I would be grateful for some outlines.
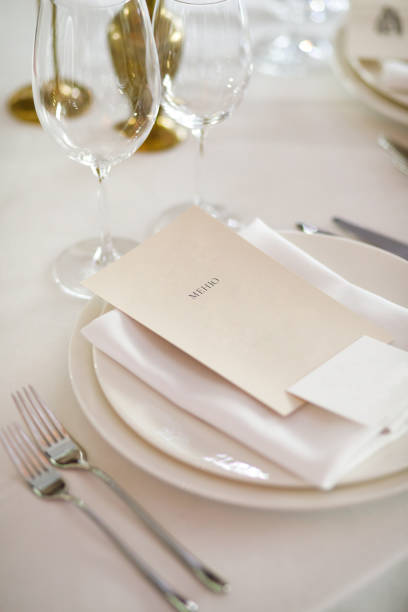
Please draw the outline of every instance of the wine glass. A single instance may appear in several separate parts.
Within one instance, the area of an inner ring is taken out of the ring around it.
[[[241,0],[157,0],[153,18],[153,26],[161,70],[162,86],[162,106],[166,114],[191,131],[198,141],[198,153],[196,173],[196,191],[192,202],[176,206],[165,212],[154,229],[159,229],[190,205],[194,204],[233,227],[237,227],[237,221],[228,215],[222,207],[204,201],[201,191],[201,164],[204,152],[204,143],[208,128],[228,118],[242,98],[252,70],[252,65],[247,18]],[[175,53],[177,53],[177,70],[173,70]]]
[[[33,65],[33,92],[36,111],[43,128],[65,151],[69,158],[90,167],[98,182],[98,209],[100,221],[99,239],[86,240],[69,247],[58,257],[53,266],[53,276],[63,291],[79,297],[90,298],[89,292],[81,285],[81,281],[134,246],[136,242],[117,238],[113,241],[107,223],[107,205],[104,186],[112,166],[130,157],[142,144],[150,132],[156,117],[160,101],[160,72],[150,19],[145,0],[41,0],[35,39]],[[119,77],[114,67],[109,42],[109,33],[118,14],[125,20],[130,10],[133,16],[133,28],[124,28],[121,40],[122,68]],[[75,89],[80,97],[84,82],[90,98],[86,113],[81,105],[76,104]],[[67,106],[63,91],[66,86],[71,88],[71,103]]]
[[[254,60],[255,68],[260,72],[274,76],[301,76],[312,70],[318,70],[326,66],[330,58],[332,48],[331,39],[339,17],[347,10],[348,0],[268,0],[269,13],[262,20],[263,35],[254,47]]]

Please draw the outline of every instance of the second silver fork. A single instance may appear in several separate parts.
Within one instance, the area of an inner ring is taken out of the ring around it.
[[[170,534],[139,504],[114,480],[104,471],[88,462],[85,450],[74,440],[41,398],[32,386],[28,386],[12,395],[15,404],[38,446],[53,465],[59,468],[73,468],[86,470],[99,478],[113,490],[144,523],[193,574],[201,583],[214,592],[229,592],[229,584],[201,562],[198,558],[185,548]]]
[[[199,609],[197,604],[176,592],[172,587],[143,561],[111,528],[108,524],[104,521],[82,500],[69,492],[65,482],[54,468],[50,466],[43,453],[36,448],[31,440],[19,425],[14,425],[0,429],[0,439],[20,475],[26,482],[37,496],[43,499],[61,500],[72,504],[87,515],[111,540],[130,563],[139,570],[144,577],[152,584],[171,606],[179,612],[193,612]]]

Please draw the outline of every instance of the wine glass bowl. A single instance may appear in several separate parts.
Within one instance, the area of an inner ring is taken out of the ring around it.
[[[64,290],[80,297],[88,297],[88,293],[79,283],[86,275],[119,256],[118,240],[113,244],[106,222],[106,203],[103,186],[112,167],[130,157],[143,143],[153,126],[158,110],[160,98],[160,72],[150,19],[144,0],[45,0],[41,0],[36,33],[33,64],[33,93],[37,115],[44,129],[65,151],[68,157],[91,168],[98,181],[98,201],[101,219],[100,240],[95,249],[95,241],[86,241],[65,251],[54,265],[54,276]],[[120,75],[115,69],[112,59],[109,33],[117,13],[125,15],[131,12],[134,17],[133,29],[123,31],[116,48],[123,60]],[[84,104],[84,89],[77,83],[86,83],[87,98]],[[84,265],[89,247],[95,251],[88,253],[88,264]],[[127,248],[135,242],[121,242]],[[66,102],[65,94],[69,96],[70,102]],[[118,130],[117,125],[122,125],[124,129]]]
[[[190,129],[199,129],[204,126],[217,124],[228,116],[241,100],[249,78],[249,66],[247,50],[241,39],[242,33],[242,23],[239,12],[224,10],[223,3],[228,4],[228,0],[223,2],[187,5],[177,0],[162,0],[158,6],[169,4],[169,10],[162,6],[156,18],[154,32],[159,55],[163,88],[162,95],[162,105],[168,114]],[[178,58],[178,70],[173,71],[174,46],[173,39],[175,34],[181,36],[185,30],[182,51]],[[170,17],[176,6],[178,14]],[[184,9],[177,6],[182,5],[189,7]],[[173,28],[169,29],[169,23],[173,23]]]
[[[134,12],[138,14],[139,45],[144,49],[144,56],[134,44],[134,30],[121,38],[121,51],[126,60],[119,78],[113,70],[107,37],[115,2],[106,7],[95,0],[84,0],[84,4],[69,0],[62,1],[55,4],[50,0],[42,0],[34,61],[33,91],[36,108],[41,124],[66,151],[70,158],[92,167],[114,165],[129,157],[147,136],[153,124],[157,110],[157,102],[153,103],[152,89],[157,93],[158,88],[153,71],[147,70],[155,55],[151,40],[150,59],[146,56],[146,31],[140,3],[128,0],[115,3],[123,6],[122,10],[135,5]],[[90,94],[86,114],[74,102],[67,105],[61,103],[58,81],[75,90],[75,83],[86,82]],[[118,122],[128,122],[131,118],[134,128],[128,136],[118,132],[115,127]],[[52,41],[54,35],[62,44],[58,45],[58,70],[61,76],[56,78],[53,46]],[[53,12],[56,11],[56,19],[53,24]]]
[[[42,103],[50,113],[55,114],[59,113],[71,117],[78,116],[78,114],[87,110],[91,102],[91,94],[88,89],[81,85],[66,80],[60,81],[52,80],[42,86],[41,93]]]

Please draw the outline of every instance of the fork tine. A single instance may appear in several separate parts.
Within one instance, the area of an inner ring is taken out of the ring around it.
[[[40,474],[43,470],[40,464],[36,459],[30,452],[28,445],[28,439],[21,428],[21,427],[14,423],[9,427],[10,434],[13,438],[16,450],[20,453],[20,456],[25,463],[28,469],[31,469],[35,476]],[[25,435],[25,439],[23,438],[23,434]]]
[[[28,481],[36,475],[29,463],[26,462],[25,458],[16,442],[11,426],[7,428],[5,427],[0,430],[0,438],[13,463],[24,480]]]
[[[45,458],[42,452],[37,448],[29,437],[23,429],[18,424],[14,423],[14,429],[15,437],[20,447],[25,454],[28,460],[38,471],[40,473],[50,469],[48,461]]]
[[[36,422],[42,427],[44,431],[49,433],[52,437],[54,442],[58,441],[62,437],[59,431],[47,417],[47,413],[42,409],[43,407],[41,402],[39,399],[37,394],[32,395],[30,392],[32,388],[29,384],[28,389],[24,386],[22,390],[23,391],[28,401],[27,410],[30,413],[36,418]]]
[[[27,404],[19,390],[18,392],[12,394],[12,398],[17,408],[27,427],[40,447],[48,446],[55,441],[44,428],[36,415],[31,411],[29,411]]]
[[[31,393],[32,397],[35,398],[38,407],[41,411],[44,418],[47,416],[50,421],[54,427],[61,437],[67,436],[68,438],[68,433],[64,427],[53,413],[48,407],[44,400],[42,399],[32,385],[28,385],[28,388]]]
[[[20,391],[17,391],[12,397],[15,404],[26,425],[40,447],[48,446],[56,442],[58,438],[54,436],[47,426],[43,422],[35,409],[35,407],[28,396],[29,403],[27,402]]]

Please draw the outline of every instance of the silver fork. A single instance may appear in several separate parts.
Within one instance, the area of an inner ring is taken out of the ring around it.
[[[85,450],[74,440],[41,398],[32,386],[28,386],[12,395],[17,408],[39,447],[53,465],[59,468],[74,468],[86,470],[98,477],[110,487],[134,512],[145,524],[176,556],[195,576],[198,580],[214,592],[228,592],[229,584],[201,562],[197,557],[187,550],[178,542],[139,504],[115,481],[105,472],[88,462]]]
[[[392,163],[402,172],[408,176],[408,148],[400,143],[396,142],[396,141],[384,136],[385,135],[380,135],[377,141],[380,147],[384,149],[390,155]]]
[[[3,428],[0,432],[0,437],[9,455],[23,479],[28,483],[34,493],[41,498],[60,500],[71,503],[83,512],[107,535],[120,551],[160,593],[171,606],[179,612],[192,612],[198,610],[197,604],[179,594],[160,577],[118,537],[106,523],[90,508],[85,504],[83,500],[69,493],[65,482],[54,468],[50,466],[45,456],[35,445],[19,425],[15,424],[7,428]]]

